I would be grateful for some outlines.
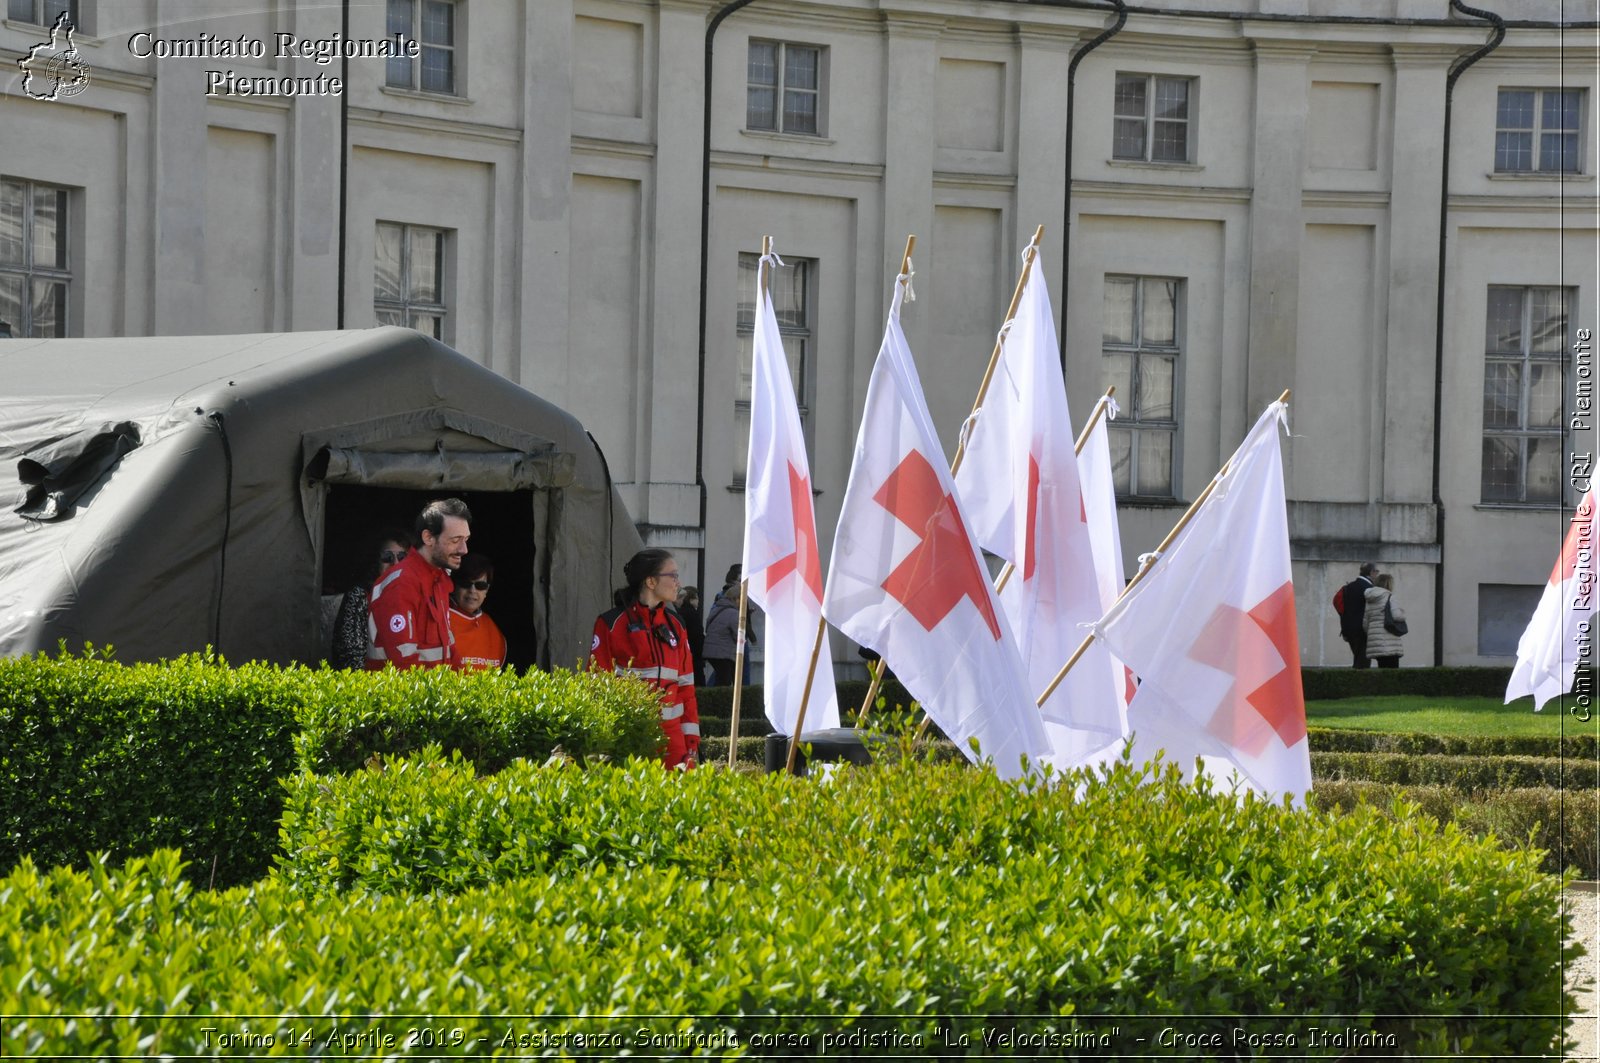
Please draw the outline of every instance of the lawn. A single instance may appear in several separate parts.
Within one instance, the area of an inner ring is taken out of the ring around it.
[[[1311,701],[1306,702],[1307,723],[1314,727],[1344,728],[1391,732],[1419,732],[1455,736],[1499,735],[1508,736],[1566,736],[1595,733],[1600,726],[1593,718],[1586,724],[1567,712],[1568,697],[1546,703],[1542,712],[1534,713],[1531,698],[1521,698],[1507,706],[1490,697],[1398,695]]]

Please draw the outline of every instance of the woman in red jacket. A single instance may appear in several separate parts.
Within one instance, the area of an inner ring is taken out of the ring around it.
[[[696,767],[700,737],[693,660],[686,628],[669,607],[678,597],[680,582],[679,567],[669,551],[654,548],[640,551],[623,566],[627,586],[615,592],[615,607],[597,617],[592,638],[591,667],[642,679],[661,693],[661,725],[667,742],[662,761],[668,769],[687,770]]]

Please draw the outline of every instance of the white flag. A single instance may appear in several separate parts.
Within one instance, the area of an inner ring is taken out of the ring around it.
[[[822,580],[809,467],[799,415],[786,358],[769,293],[762,287],[758,268],[749,447],[745,486],[746,513],[743,564],[749,598],[765,612],[765,713],[779,732],[792,735],[796,729],[822,613]],[[805,721],[807,731],[840,726],[831,656],[825,637],[812,679]],[[775,254],[764,259],[770,269],[782,264]]]
[[[832,553],[823,612],[843,633],[878,652],[929,715],[971,759],[976,759],[968,740],[974,739],[1002,777],[1020,776],[1024,757],[1034,762],[1051,750],[1007,625],[996,604],[983,564],[961,511],[900,323],[903,281],[897,285],[883,340],[869,383],[864,413]]]
[[[1078,457],[1078,466],[1094,560],[1102,612],[1109,610],[1123,591],[1126,581],[1117,510],[1114,474],[1110,455],[1108,422],[1120,412],[1115,399],[1107,396],[1105,414],[1095,422]],[[1107,648],[1123,735],[1127,734],[1127,707],[1136,689],[1134,673]],[[1114,749],[1120,752],[1120,741]]]
[[[1245,788],[1276,798],[1289,793],[1298,805],[1312,787],[1278,428],[1287,425],[1287,406],[1277,401],[1258,420],[1188,527],[1097,626],[1097,632],[1141,679],[1128,711],[1136,758],[1149,759],[1160,748],[1189,775],[1197,755],[1206,759],[1206,771],[1225,778],[1235,768]]]
[[[1033,267],[1024,286],[987,394],[977,415],[955,484],[981,546],[1016,566],[1000,598],[1019,643],[1031,691],[1036,695],[1046,689],[1086,636],[1088,627],[1104,612],[1068,406],[1049,295],[1043,270]],[[1090,648],[1043,707],[1060,765],[1066,767],[1123,735],[1114,671],[1108,650],[1098,642]]]
[[[1532,694],[1536,712],[1548,701],[1570,690],[1580,658],[1592,657],[1592,636],[1590,632],[1595,586],[1594,541],[1593,535],[1594,497],[1592,487],[1582,498],[1572,519],[1565,541],[1534,614],[1519,641],[1516,661],[1505,696],[1505,703]]]

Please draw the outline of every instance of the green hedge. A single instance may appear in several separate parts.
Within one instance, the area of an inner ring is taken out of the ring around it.
[[[479,777],[461,756],[400,758],[346,776],[295,775],[283,828],[284,854],[276,874],[253,887],[217,893],[194,890],[164,852],[115,872],[103,864],[42,874],[27,860],[0,883],[0,1006],[18,1055],[237,1055],[242,1035],[322,1039],[374,1030],[426,1055],[540,1048],[537,1038],[575,1033],[574,1020],[497,1020],[494,1015],[586,1016],[577,1032],[625,1037],[634,1050],[684,1054],[705,1046],[694,1034],[755,1054],[802,1047],[802,1042],[752,1042],[752,1034],[804,1039],[805,1052],[825,1047],[824,1037],[921,1039],[894,1046],[910,1052],[967,1038],[966,1051],[991,1051],[981,1028],[1034,1035],[1090,1035],[1119,1018],[1115,1045],[1093,1042],[1097,1051],[1144,1054],[1159,1024],[1120,1016],[1182,1014],[1193,1036],[1295,1038],[1269,1047],[1301,1056],[1346,1054],[1343,1044],[1314,1043],[1310,1027],[1356,1030],[1389,1053],[1498,1057],[1546,1052],[1559,1043],[1558,1019],[1573,1003],[1562,991],[1559,881],[1539,873],[1536,858],[1443,830],[1412,806],[1300,813],[1254,801],[1210,799],[1175,780],[1140,788],[1128,771],[1062,785],[1005,785],[986,770],[894,763],[872,771],[843,771],[825,785],[786,777],[665,773],[652,762],[584,770],[514,761],[498,776]],[[435,1024],[381,1018],[423,1014],[453,1016]],[[1224,1054],[1193,1043],[1176,1054]],[[693,1023],[647,1016],[719,1016]]]
[[[478,670],[461,673],[450,669],[400,671],[389,669],[378,672],[298,671],[307,688],[298,719],[302,730],[296,741],[301,769],[312,771],[350,771],[361,767],[373,753],[392,756],[414,753],[434,743],[461,752],[483,773],[495,772],[518,756],[543,760],[557,749],[581,761],[596,755],[620,759],[656,755],[662,740],[656,697],[640,682],[608,675],[565,671],[516,673]]]
[[[279,780],[299,766],[338,771],[358,766],[374,753],[404,754],[434,743],[464,751],[490,771],[518,755],[543,760],[558,748],[576,757],[650,755],[660,740],[657,703],[644,685],[610,676],[566,673],[346,672],[249,664],[234,668],[217,658],[194,654],[166,662],[125,666],[93,654],[0,659],[0,869],[27,855],[43,865],[82,863],[86,853],[105,850],[119,859],[165,847],[183,847],[198,883],[223,886],[254,881],[270,867],[284,795]]]
[[[857,1015],[860,1030],[967,1034],[977,1055],[983,1015],[1062,1032],[1091,1016],[1186,1015],[1185,1030],[1230,1037],[1238,1014],[1268,1016],[1250,1029],[1294,1034],[1296,1056],[1340,1055],[1345,1049],[1308,1042],[1307,1026],[1347,1026],[1395,1038],[1388,1052],[1493,1058],[1551,1050],[1562,1008],[1560,885],[1530,853],[1506,852],[1403,809],[1390,816],[1367,807],[1337,815],[1202,795],[1172,778],[1141,788],[1127,771],[1059,786],[1004,784],[987,771],[911,763],[840,772],[826,784],[779,775],[669,774],[648,763],[585,770],[514,763],[498,775],[478,778],[464,762],[417,757],[340,778],[297,778],[285,822],[283,865],[251,893],[174,901],[168,938],[132,941],[115,927],[120,899],[152,887],[113,887],[103,900],[84,877],[13,875],[6,922],[41,928],[18,937],[0,924],[0,951],[21,940],[21,956],[0,955],[0,975],[30,1010],[44,981],[75,1011],[211,1010],[272,1015],[309,1006],[463,1014],[588,1014],[587,1030],[635,1030],[640,1020],[604,1020],[606,1013],[713,1015],[748,1033],[763,1016],[815,1039],[841,1026],[817,1014]],[[118,958],[127,989],[96,991],[95,955],[61,969],[47,925],[83,926],[97,911],[106,924],[95,945]],[[1149,1051],[1130,1038],[1155,1034],[1128,1018],[1116,1048],[1128,1055]],[[156,977],[195,988],[179,1008],[158,996]],[[95,1050],[52,1028],[39,1051]],[[177,1032],[148,1020],[164,1051],[189,1051]]]
[[[1417,755],[1558,757],[1576,760],[1600,761],[1600,738],[1593,734],[1568,734],[1564,736],[1452,736],[1418,733],[1397,733],[1338,728],[1311,727],[1308,732],[1309,743],[1313,752],[1399,753]]]
[[[1314,667],[1302,669],[1302,681],[1306,700],[1328,700],[1399,695],[1422,695],[1444,697],[1503,697],[1510,677],[1510,667],[1449,667],[1355,670],[1350,668]],[[730,716],[732,687],[702,687],[697,691],[702,713],[725,718]],[[842,714],[853,718],[868,689],[867,681],[849,681],[836,684]],[[911,696],[892,678],[881,686],[879,697],[889,709],[911,705]],[[741,715],[752,709],[760,716],[761,687],[745,687]]]
[[[1453,822],[1474,836],[1494,835],[1503,845],[1543,852],[1543,869],[1551,873],[1571,872],[1584,879],[1600,879],[1600,792],[1593,788],[1527,788],[1469,795],[1449,786],[1405,786],[1361,780],[1318,781],[1310,798],[1316,808],[1350,810],[1363,803],[1389,813],[1400,806],[1445,822]],[[1396,799],[1403,797],[1407,805],[1395,806]]]
[[[278,779],[293,770],[292,742],[298,693],[278,669],[254,664],[232,669],[196,654],[159,664],[121,665],[97,656],[49,658],[41,656],[0,659],[0,791],[0,868],[8,868],[27,855],[44,865],[82,863],[86,853],[103,849],[119,858],[180,845],[191,857],[197,882],[224,885],[253,881],[269,866],[283,796]]]
[[[1498,757],[1393,754],[1385,753],[1313,753],[1311,757],[1313,779],[1319,783],[1324,780],[1361,780],[1402,785],[1439,785],[1469,792],[1537,787],[1568,788],[1593,783],[1595,768],[1593,762],[1565,761],[1559,758],[1502,756]]]

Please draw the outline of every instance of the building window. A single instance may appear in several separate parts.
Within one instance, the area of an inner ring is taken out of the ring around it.
[[[79,15],[79,5],[77,0],[7,0],[7,19],[45,26],[53,26],[56,20],[62,13],[66,13],[72,26],[76,28],[80,26]]]
[[[819,136],[822,126],[821,115],[822,49],[816,46],[773,41],[751,40],[749,44],[747,72],[747,129]]]
[[[1580,136],[1584,93],[1578,89],[1500,89],[1498,96],[1495,150],[1495,171],[1505,173],[1578,173],[1581,167]]]
[[[456,95],[457,48],[456,44],[458,5],[454,0],[387,0],[387,31],[390,36],[400,34],[420,44],[419,57],[392,57],[387,60],[386,81],[387,86]]]
[[[1108,427],[1115,486],[1119,497],[1174,497],[1181,321],[1181,280],[1170,278],[1107,275],[1104,290],[1102,379],[1105,385],[1115,385],[1122,414]]]
[[[68,255],[68,190],[7,177],[0,179],[0,324],[0,336],[8,329],[13,337],[57,338],[67,336],[67,299],[71,278]]]
[[[378,324],[413,328],[440,341],[444,339],[443,325],[447,313],[443,281],[446,234],[443,230],[380,221],[377,225],[375,255],[375,307]]]
[[[784,266],[772,270],[768,281],[775,314],[786,355],[804,432],[809,441],[811,433],[810,411],[811,375],[810,353],[813,339],[812,294],[815,275],[815,261],[786,258]],[[734,448],[734,483],[741,486],[745,480],[750,420],[753,365],[753,343],[756,307],[754,296],[760,255],[753,253],[739,253],[737,321],[740,365],[735,405],[736,442]]]
[[[1561,501],[1562,481],[1564,365],[1567,347],[1568,310],[1574,294],[1566,288],[1493,286],[1488,289],[1487,331],[1483,409],[1483,450],[1481,496],[1483,503],[1557,504]]]
[[[1118,73],[1115,86],[1113,154],[1114,159],[1156,162],[1191,162],[1191,119],[1195,80],[1190,78]]]
[[[1478,584],[1478,642],[1477,651],[1479,656],[1514,658],[1522,634],[1535,611],[1544,589],[1543,585],[1520,585]]]

